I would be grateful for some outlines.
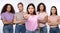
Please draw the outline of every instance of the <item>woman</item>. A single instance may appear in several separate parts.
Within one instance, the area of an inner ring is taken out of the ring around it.
[[[15,13],[14,20],[15,25],[16,23],[15,32],[15,33],[19,33],[22,32],[20,33],[25,33],[26,29],[25,28],[25,22],[24,24],[25,21],[23,17],[24,12],[23,11],[23,3],[19,2],[21,3],[17,3],[19,4],[17,5],[19,10],[19,12]]]
[[[39,3],[37,7],[37,13],[40,17],[39,21],[40,19],[39,23],[40,33],[47,33],[47,28],[46,24],[47,22],[48,16],[46,12],[46,7],[44,3]]]
[[[59,16],[57,14],[57,8],[54,6],[51,7],[50,16],[48,18],[48,23],[50,27],[50,33],[60,33],[59,30],[58,26],[59,24]]]
[[[36,15],[35,8],[34,4],[30,3],[27,7],[27,14],[24,15],[24,17],[26,20],[25,24],[26,28],[26,33],[38,33],[38,15]]]
[[[13,24],[14,14],[15,12],[13,6],[10,4],[5,4],[1,12],[1,18],[4,25],[3,28],[3,33],[13,33]]]

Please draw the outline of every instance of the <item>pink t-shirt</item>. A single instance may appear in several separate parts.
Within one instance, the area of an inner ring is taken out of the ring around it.
[[[45,12],[39,14],[40,16],[40,20],[42,20],[47,16],[49,15]]]
[[[45,12],[41,12],[43,13],[36,13],[40,16],[40,20],[42,20],[47,16],[49,15]],[[46,24],[44,24],[40,23],[39,26],[42,27],[46,26]]]
[[[56,23],[54,22],[58,22],[59,18],[59,16],[50,16],[49,15],[48,20],[51,20],[49,21]],[[53,28],[53,27],[57,27],[55,26],[49,26]]]
[[[38,16],[36,15],[32,15],[34,16],[30,16],[26,22],[25,25],[27,30],[32,31],[36,30],[38,27],[38,23],[37,19],[38,21]]]
[[[59,18],[58,16],[49,16],[48,19],[52,22],[57,22]]]

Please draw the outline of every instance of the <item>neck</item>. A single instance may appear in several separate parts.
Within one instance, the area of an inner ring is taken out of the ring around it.
[[[52,16],[55,16],[57,14],[52,14]]]
[[[29,14],[32,15],[34,14]]]
[[[40,11],[40,13],[43,13],[43,11]]]
[[[7,11],[5,11],[8,13],[11,13]]]
[[[24,10],[19,10],[19,12],[22,12]]]
[[[18,12],[22,12],[24,11],[20,11]]]

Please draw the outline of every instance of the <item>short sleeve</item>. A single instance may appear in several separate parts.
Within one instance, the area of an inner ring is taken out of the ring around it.
[[[1,15],[1,19],[5,19],[4,14],[3,12]]]
[[[14,16],[17,16],[17,13],[15,13]]]
[[[48,16],[47,12],[46,14],[45,12],[45,16]]]
[[[40,12],[36,12],[36,15],[40,14],[38,13]]]

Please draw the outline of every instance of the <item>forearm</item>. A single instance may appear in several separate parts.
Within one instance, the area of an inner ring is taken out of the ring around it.
[[[15,24],[22,22],[20,21],[14,21]]]
[[[3,22],[3,24],[11,24],[13,22]]]
[[[20,20],[18,21],[13,22],[16,24],[24,24],[24,21]]]
[[[56,23],[52,22],[47,24],[54,26],[59,25],[57,24],[59,23],[55,22]]]
[[[46,21],[44,20],[40,20],[40,23],[46,23]]]
[[[47,23],[51,26],[53,26],[55,24],[51,23]]]

